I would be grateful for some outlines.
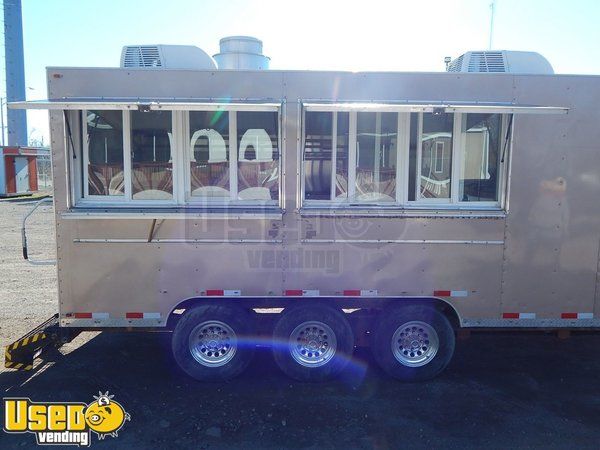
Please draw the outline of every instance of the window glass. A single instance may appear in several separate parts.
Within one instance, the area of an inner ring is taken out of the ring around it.
[[[409,168],[408,201],[415,201],[415,190],[416,184],[418,141],[419,113],[410,113],[410,130],[409,153]]]
[[[305,198],[309,200],[331,200],[332,167],[332,125],[333,113],[329,112],[311,112],[309,111],[305,113],[305,137],[304,160],[304,180]]]
[[[357,117],[356,176],[356,200],[360,201],[373,202],[395,201],[396,185],[396,172],[397,160],[396,156],[398,119],[397,113],[367,112],[358,112]]]
[[[172,154],[172,116],[170,111],[153,111],[147,112],[131,111],[131,122],[132,194],[134,200],[167,200],[173,198]]]
[[[278,182],[279,178],[278,167],[279,152],[278,147],[278,112],[253,112],[237,112],[238,167],[238,199],[243,200],[261,200],[265,201],[278,199]]]
[[[440,114],[424,113],[422,121],[421,148],[419,191],[421,199],[434,198],[449,199],[451,194],[452,150],[453,114]]]
[[[225,111],[193,111],[189,113],[190,147],[190,170],[191,196],[199,198],[230,198],[229,183],[229,113]]]
[[[500,144],[501,114],[467,114],[463,117],[462,134],[463,150],[461,173],[459,185],[459,201],[498,201],[498,176],[500,152]]]
[[[337,135],[336,152],[335,197],[338,199],[347,199],[348,195],[348,173],[349,135],[349,112],[337,112]]]
[[[88,181],[88,194],[98,196],[124,196],[124,190],[123,122],[122,111],[88,110],[86,114],[86,133],[88,157],[87,177]]]

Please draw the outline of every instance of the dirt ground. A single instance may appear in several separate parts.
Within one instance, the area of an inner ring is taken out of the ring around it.
[[[23,215],[33,207],[32,202],[17,203],[2,201],[0,207],[0,342],[3,346],[10,340],[17,339],[43,320],[48,318],[57,312],[57,299],[56,270],[55,266],[32,266],[22,259],[21,224]],[[55,259],[55,245],[52,204],[44,204],[27,221],[29,256],[33,259]]]
[[[470,339],[459,341],[453,362],[441,377],[423,384],[405,384],[389,379],[377,368],[367,349],[358,349],[350,367],[339,380],[321,384],[307,384],[291,381],[279,372],[267,348],[260,348],[251,366],[241,377],[223,384],[198,383],[179,373],[169,354],[169,336],[165,333],[85,333],[59,352],[52,353],[31,373],[20,373],[5,369],[0,373],[2,396],[24,396],[36,401],[91,401],[94,394],[108,389],[132,416],[117,438],[91,439],[94,448],[196,448],[225,449],[248,448],[290,448],[309,449],[332,448],[599,448],[600,439],[600,335],[577,334],[564,341],[551,334],[474,334]],[[29,206],[11,203],[0,203],[0,246],[2,277],[0,288],[0,343],[4,346],[56,311],[56,294],[54,267],[29,267],[20,258],[20,218]],[[53,244],[51,212],[49,208],[32,220],[30,246],[37,256],[51,257]],[[0,449],[35,447],[35,436],[0,434]]]

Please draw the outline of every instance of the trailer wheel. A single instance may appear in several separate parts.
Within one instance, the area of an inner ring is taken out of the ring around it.
[[[302,381],[322,381],[333,377],[342,371],[348,363],[353,352],[354,344],[354,336],[351,328],[343,312],[328,306],[316,304],[308,304],[286,308],[274,327],[273,338],[273,352],[275,361],[284,373],[293,378]]]
[[[448,319],[440,312],[432,307],[412,305],[385,310],[374,332],[371,348],[374,358],[384,371],[393,377],[406,381],[419,381],[432,378],[442,372],[451,360],[454,351],[455,343],[454,331]]]
[[[240,374],[249,364],[254,354],[255,347],[252,337],[255,331],[252,317],[243,309],[235,306],[219,305],[204,305],[192,309],[184,314],[177,324],[172,336],[172,351],[176,361],[183,371],[195,379],[203,381],[213,381],[230,379]]]

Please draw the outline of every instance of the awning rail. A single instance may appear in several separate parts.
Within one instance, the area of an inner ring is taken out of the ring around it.
[[[441,112],[451,113],[455,112],[474,113],[527,114],[567,114],[570,109],[566,107],[531,105],[527,105],[511,103],[481,102],[406,102],[393,103],[373,102],[338,102],[334,103],[328,102],[315,102],[311,101],[302,103],[306,111],[330,111],[385,112],[425,112],[430,113]]]
[[[96,98],[68,98],[13,102],[9,103],[9,108],[16,109],[71,110],[84,110],[88,109],[103,110],[129,110],[152,111],[194,110],[215,111],[223,110],[252,111],[260,110],[269,111],[277,111],[283,103],[272,101],[242,100],[230,101],[222,99],[176,99],[172,98],[158,99],[146,99],[142,98],[130,99],[110,99],[102,97]],[[474,102],[452,101],[433,102],[425,101],[389,102],[340,102],[314,101],[302,101],[303,108],[308,111],[409,112],[484,113],[517,114],[565,114],[569,112],[569,107],[519,104],[505,102]]]
[[[141,98],[131,99],[111,99],[99,97],[97,98],[70,98],[12,102],[8,103],[9,108],[14,109],[59,110],[111,110],[168,111],[179,110],[226,111],[230,110],[245,111],[277,111],[283,103],[270,101],[266,102],[260,101],[235,101],[217,100],[211,101],[204,99],[145,99]]]

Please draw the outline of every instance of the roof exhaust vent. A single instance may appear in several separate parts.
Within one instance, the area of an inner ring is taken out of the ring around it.
[[[262,41],[256,38],[248,36],[231,36],[220,39],[220,53],[213,55],[213,57],[216,61],[219,69],[265,70],[269,69],[270,58],[262,54]]]
[[[136,46],[124,46],[122,50],[120,67],[124,68],[169,69],[213,70],[217,68],[216,67],[214,60],[200,48],[194,46],[180,45],[140,45]]]
[[[448,72],[494,73],[544,74],[553,74],[554,70],[548,61],[541,55],[535,52],[513,51],[493,51],[470,51],[447,63],[446,68]]]

